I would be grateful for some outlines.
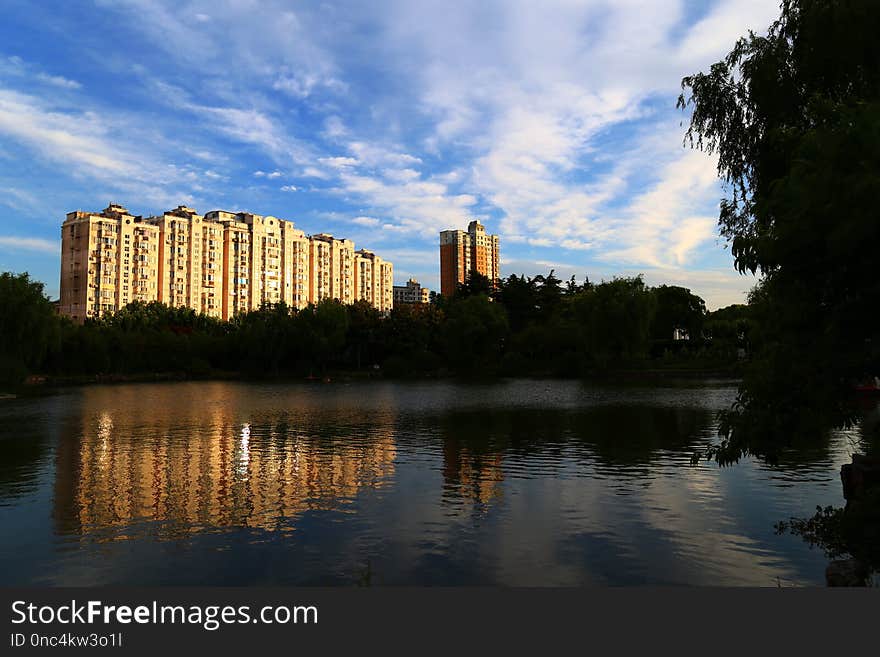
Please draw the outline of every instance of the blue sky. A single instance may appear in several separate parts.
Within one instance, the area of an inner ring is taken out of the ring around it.
[[[100,0],[64,1],[2,0],[0,31],[0,270],[29,271],[57,297],[61,220],[73,209],[100,210],[113,200],[144,216],[187,203],[202,212],[213,209],[244,210],[288,218],[308,233],[331,232],[393,260],[398,284],[413,276],[435,290],[439,279],[438,232],[478,218],[501,237],[502,275],[545,273],[552,266],[562,278],[644,274],[647,282],[687,285],[713,308],[742,301],[755,279],[738,275],[717,231],[717,209],[722,193],[712,157],[682,147],[684,113],[674,109],[682,77],[717,62],[747,30],[763,31],[779,13],[778,0],[637,0],[428,2],[419,0],[372,2],[287,2],[279,0]]]

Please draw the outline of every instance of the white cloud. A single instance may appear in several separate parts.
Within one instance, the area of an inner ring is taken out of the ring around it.
[[[656,271],[705,270],[729,255],[704,262],[716,230],[718,185],[711,159],[682,150],[680,117],[673,108],[682,76],[704,68],[723,55],[748,28],[763,30],[778,13],[778,0],[714,0],[705,7],[679,0],[490,1],[450,6],[426,0],[390,1],[379,9],[352,2],[291,5],[287,1],[215,0],[96,0],[98,6],[158,53],[135,66],[118,52],[114,60],[135,69],[152,102],[164,104],[175,120],[146,126],[137,114],[92,101],[78,82],[36,68],[16,56],[0,61],[0,73],[33,86],[25,91],[0,90],[0,134],[11,143],[22,144],[66,174],[96,182],[98,192],[120,190],[150,203],[186,201],[232,175],[232,163],[243,162],[257,179],[278,180],[275,189],[294,190],[285,180],[315,179],[315,190],[343,202],[340,215],[365,228],[382,228],[393,239],[436,244],[437,232],[481,216],[512,250],[565,249],[564,258],[586,258],[612,267],[647,267]],[[235,180],[214,189],[231,197],[267,191],[265,186]],[[170,64],[178,88],[162,80],[162,70]],[[61,105],[58,96],[86,101]],[[180,128],[182,120],[193,126],[192,134]]]
[[[138,128],[124,116],[99,113],[95,110],[57,106],[42,98],[0,88],[0,134],[28,148],[40,158],[55,165],[63,175],[100,183],[92,186],[97,194],[124,193],[130,200],[147,202],[158,205],[175,205],[181,202],[193,203],[192,191],[203,190],[202,181],[211,177],[188,165],[179,165],[163,157],[147,135],[139,133]]]
[[[332,176],[325,171],[316,167],[312,166],[307,166],[301,170],[300,175],[302,177],[324,179],[328,179]]]
[[[713,161],[700,152],[683,150],[678,157],[661,168],[658,180],[645,191],[635,196],[620,214],[608,221],[611,228],[608,234],[608,247],[598,257],[609,263],[634,264],[640,263],[656,267],[674,267],[686,265],[695,248],[716,236],[718,185]],[[708,207],[715,209],[712,214],[699,212]]]
[[[420,178],[421,175],[419,171],[409,168],[402,169],[385,169],[383,172],[384,178],[397,182],[405,183]]]
[[[45,204],[42,200],[36,194],[25,190],[11,187],[5,187],[0,190],[0,204],[16,209],[26,211]]]
[[[0,60],[0,75],[8,75],[25,78],[41,83],[50,85],[61,89],[74,90],[80,89],[82,85],[77,81],[58,75],[51,74],[38,70],[35,66],[24,61],[21,57],[15,56],[10,56],[4,60]]]
[[[0,236],[0,249],[7,250],[21,250],[41,252],[56,255],[60,255],[61,245],[59,241],[54,241],[41,238],[9,236]]]
[[[324,157],[319,159],[319,162],[331,168],[339,169],[356,166],[360,163],[357,159],[350,157],[337,156],[335,157]]]
[[[344,124],[343,120],[338,116],[333,115],[325,119],[324,124],[324,136],[333,139],[342,137],[348,134],[348,131]]]
[[[777,0],[724,0],[693,26],[684,25],[684,2],[645,3],[641,0],[600,0],[592,2],[511,2],[501,5],[465,7],[455,13],[429,3],[408,3],[387,27],[398,52],[409,52],[411,60],[429,62],[417,82],[423,111],[434,118],[434,131],[426,143],[438,152],[465,144],[474,159],[466,185],[504,213],[501,236],[511,243],[538,241],[572,249],[610,250],[605,257],[651,264],[685,264],[698,246],[714,235],[713,205],[718,186],[710,161],[681,156],[681,129],[675,120],[656,123],[664,131],[663,150],[651,138],[642,143],[607,141],[607,131],[637,121],[652,124],[652,102],[662,98],[671,112],[681,78],[721,57],[748,28],[764,29],[778,12]],[[630,200],[632,190],[670,165],[686,171],[689,188],[677,185],[671,173],[637,204]],[[606,153],[615,160],[610,172],[598,167]],[[629,206],[620,217],[618,207]]]
[[[298,188],[292,185],[285,185],[279,189],[283,192],[294,192],[298,191]]]
[[[124,153],[113,147],[108,124],[97,114],[90,112],[68,113],[51,109],[34,97],[0,89],[0,131],[10,137],[30,145],[49,158],[109,176],[115,173],[125,176],[137,176],[138,166],[126,158]]]
[[[356,202],[364,202],[383,216],[393,220],[385,222],[383,229],[401,231],[419,235],[425,239],[436,240],[439,231],[452,226],[465,224],[474,215],[470,209],[478,200],[472,195],[452,193],[446,184],[430,180],[413,180],[397,182],[352,172],[341,172],[339,178],[340,186],[330,191]]]

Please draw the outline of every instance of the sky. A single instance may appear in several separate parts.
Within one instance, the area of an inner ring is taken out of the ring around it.
[[[184,204],[203,212],[218,209],[269,214],[294,221],[306,233],[330,232],[393,261],[396,285],[412,277],[437,290],[439,278],[439,230],[465,228],[474,217],[501,238],[501,275],[556,272],[557,277],[597,280],[642,274],[648,284],[684,285],[705,299],[710,309],[741,302],[756,280],[736,273],[728,247],[717,231],[718,205],[723,193],[713,157],[682,144],[689,114],[675,108],[683,76],[707,69],[749,31],[764,32],[779,12],[778,0],[624,0],[295,2],[279,0],[0,0],[0,270],[28,273],[45,283],[50,298],[58,295],[61,223],[71,210],[99,211],[113,201],[144,217]]]

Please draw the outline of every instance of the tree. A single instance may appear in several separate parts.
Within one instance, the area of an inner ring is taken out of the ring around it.
[[[647,351],[649,330],[654,311],[654,298],[644,284],[643,279],[639,276],[634,278],[615,278],[611,281],[606,281],[575,297],[573,303],[573,314],[581,332],[583,345],[588,361],[603,368],[643,357]]]
[[[346,341],[356,368],[360,370],[363,364],[370,366],[375,363],[378,349],[377,340],[378,328],[382,318],[381,312],[365,300],[359,300],[347,307],[349,321],[348,332]]]
[[[494,374],[498,366],[509,324],[502,304],[492,302],[487,295],[472,295],[453,300],[448,310],[447,319],[443,327],[443,339],[447,362],[458,372],[463,374],[472,373],[483,375]]]
[[[465,283],[458,283],[456,287],[455,296],[459,297],[479,295],[490,295],[493,291],[493,282],[486,276],[476,271],[472,271],[467,274]]]
[[[657,340],[672,340],[676,330],[685,331],[689,338],[695,340],[701,337],[706,314],[705,302],[702,298],[691,293],[689,289],[676,286],[661,285],[652,291],[656,301],[656,309],[651,326],[651,338]]]
[[[534,279],[537,284],[537,303],[539,312],[545,315],[551,315],[558,309],[562,296],[562,289],[560,285],[562,281],[555,276],[555,270],[551,269],[547,276],[539,275]]]
[[[18,384],[31,372],[42,365],[49,351],[57,346],[59,334],[59,320],[51,303],[44,293],[44,287],[42,283],[31,280],[28,273],[16,274],[4,271],[0,276],[0,383]]]
[[[693,109],[685,143],[717,154],[719,174],[727,186],[719,217],[722,235],[729,241],[737,269],[761,274],[761,285],[752,293],[754,351],[735,405],[722,421],[723,443],[711,454],[721,462],[731,462],[748,453],[772,459],[803,436],[858,421],[857,407],[851,403],[853,382],[880,371],[880,328],[874,317],[880,296],[876,246],[880,241],[877,200],[880,195],[880,61],[876,41],[880,28],[880,3],[872,0],[784,0],[779,18],[764,37],[751,33],[737,42],[728,56],[705,72],[683,78],[679,107]]]
[[[501,281],[495,298],[506,308],[511,329],[516,332],[522,329],[537,317],[539,304],[537,286],[535,279],[521,275],[511,274],[508,278]]]

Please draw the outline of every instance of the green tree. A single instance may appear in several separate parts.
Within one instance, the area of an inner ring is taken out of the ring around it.
[[[350,351],[349,355],[353,365],[359,370],[365,365],[372,366],[376,361],[379,353],[378,336],[379,326],[383,318],[381,312],[365,300],[359,300],[347,307],[349,321],[346,342]]]
[[[736,358],[736,354],[739,348],[748,350],[751,324],[751,308],[745,304],[735,304],[707,313],[704,325],[704,332],[711,346],[712,350],[726,355],[730,359]]]
[[[513,274],[501,281],[495,297],[504,307],[508,315],[510,326],[513,331],[519,331],[538,317],[539,309],[538,289],[535,279]]]
[[[503,306],[493,301],[486,295],[473,295],[454,300],[448,310],[447,319],[442,328],[446,359],[455,370],[462,374],[476,373],[483,375],[495,373],[498,368],[508,330],[508,322]]]
[[[656,304],[656,309],[651,326],[651,337],[656,340],[671,340],[676,330],[685,331],[690,339],[696,340],[701,337],[706,314],[705,302],[702,298],[691,293],[689,289],[676,286],[660,285],[652,290]]]
[[[537,285],[537,307],[539,312],[546,317],[552,316],[559,308],[562,298],[563,291],[560,285],[562,281],[555,276],[555,271],[551,269],[547,276],[539,275],[534,278]]]
[[[59,320],[52,305],[44,292],[42,282],[32,281],[28,273],[16,274],[3,271],[0,275],[0,383],[18,384],[30,373],[40,368],[50,351],[57,348],[59,336]]]
[[[349,326],[349,317],[345,306],[335,299],[324,299],[316,305],[311,305],[297,314],[297,335],[302,348],[305,360],[323,372],[335,363],[340,361],[346,344],[346,337]]]
[[[603,368],[644,357],[647,351],[650,325],[653,317],[655,300],[640,276],[633,278],[615,278],[611,281],[604,281],[574,298],[572,312],[580,330],[583,349],[586,355],[585,365],[594,365]]]
[[[694,109],[685,142],[717,154],[719,173],[727,187],[719,218],[722,235],[729,240],[737,269],[761,274],[762,282],[750,298],[754,308],[753,355],[735,406],[722,420],[723,442],[712,456],[725,463],[750,453],[772,459],[806,434],[853,423],[859,418],[851,399],[853,382],[880,371],[880,335],[875,317],[880,297],[877,252],[880,236],[876,199],[880,196],[880,60],[876,41],[880,30],[880,3],[873,0],[784,0],[779,18],[764,37],[751,33],[737,42],[728,56],[705,72],[684,78],[679,107]]]
[[[476,271],[472,271],[467,274],[465,283],[458,283],[456,287],[455,296],[457,297],[479,295],[490,295],[493,291],[493,283],[488,277]]]

